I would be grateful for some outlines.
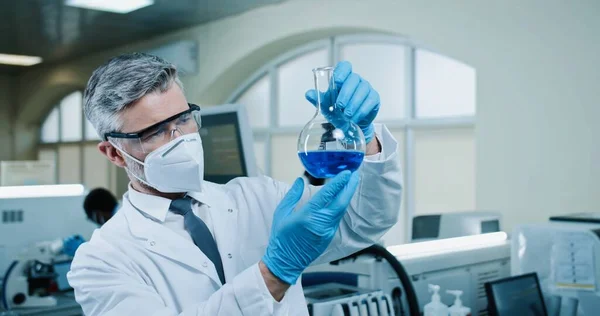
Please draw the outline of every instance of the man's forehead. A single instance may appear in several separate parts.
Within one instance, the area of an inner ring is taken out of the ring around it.
[[[122,117],[124,121],[123,132],[134,132],[145,128],[169,118],[188,109],[187,102],[181,91],[177,85],[173,85],[170,89],[162,93],[158,92],[150,93],[131,105],[123,112]]]

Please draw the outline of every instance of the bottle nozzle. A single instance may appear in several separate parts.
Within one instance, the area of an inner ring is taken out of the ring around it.
[[[440,302],[441,300],[441,298],[439,294],[440,286],[438,285],[430,284],[428,285],[429,289],[429,292],[433,292],[432,299],[431,297],[432,302]]]
[[[428,285],[429,289],[429,292],[434,292],[434,294],[437,294],[439,292],[440,288],[440,286],[438,285],[430,284]]]
[[[460,298],[463,293],[463,291],[459,290],[447,290],[446,293],[456,296],[454,304],[457,306],[462,306],[462,302]]]

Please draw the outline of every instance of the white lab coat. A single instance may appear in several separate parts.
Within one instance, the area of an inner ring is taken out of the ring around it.
[[[235,179],[224,186],[206,182],[201,197],[216,206],[210,208],[215,238],[222,258],[227,283],[221,287],[214,265],[193,243],[157,222],[145,216],[128,201],[128,194],[124,195],[123,206],[115,216],[93,234],[90,242],[83,244],[77,251],[67,278],[75,291],[76,299],[86,315],[263,315],[308,315],[300,281],[288,289],[282,302],[275,302],[269,293],[257,265],[265,251],[269,238],[274,210],[290,186],[265,177]],[[361,182],[335,237],[326,251],[315,263],[323,263],[344,257],[374,243],[397,222],[400,208],[402,183],[401,166],[397,152],[397,143],[385,127],[378,126],[383,151],[378,161],[365,161],[361,167]],[[317,191],[316,187],[306,187],[301,203],[305,203]]]

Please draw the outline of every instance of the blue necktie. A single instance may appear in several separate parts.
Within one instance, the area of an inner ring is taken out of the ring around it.
[[[225,284],[225,279],[222,261],[220,255],[217,245],[208,227],[203,221],[192,212],[192,202],[191,198],[186,196],[186,197],[178,199],[172,201],[169,208],[171,211],[184,217],[184,225],[185,229],[190,235],[194,243],[214,264],[220,280],[222,284]]]

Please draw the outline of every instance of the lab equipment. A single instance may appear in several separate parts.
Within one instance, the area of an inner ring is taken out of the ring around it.
[[[56,183],[56,167],[54,161],[44,161],[4,161],[0,162],[0,186],[14,186],[37,185],[50,185]]]
[[[425,303],[430,301],[431,295],[428,289],[430,284],[438,284],[441,288],[452,289],[459,289],[463,291],[462,301],[465,306],[471,307],[472,315],[481,315],[487,311],[487,301],[484,288],[486,282],[510,276],[510,243],[507,239],[507,234],[502,232],[473,236],[469,236],[398,245],[386,248],[404,266],[417,298],[410,300],[419,302],[419,308],[421,313]],[[407,299],[410,292],[400,281],[398,275],[387,263],[382,261],[377,256],[365,256],[357,257],[353,256],[333,263],[309,267],[305,273],[323,272],[348,273],[356,275],[356,284],[349,284],[364,288],[380,289],[386,294],[390,295],[396,311],[402,310],[407,311],[410,306]],[[442,303],[447,305],[452,303],[454,299],[451,295],[440,294]]]
[[[578,213],[565,215],[555,216],[550,217],[550,221],[561,221],[570,222],[591,223],[595,223],[600,224],[600,212],[585,212],[581,213]]]
[[[447,290],[446,293],[453,295],[456,297],[454,302],[452,306],[450,306],[448,310],[449,312],[449,316],[466,316],[470,315],[471,311],[471,309],[463,305],[461,298],[460,298],[463,293],[463,291],[459,290]]]
[[[18,256],[21,251],[40,241],[54,240],[78,234],[88,241],[96,225],[87,219],[82,207],[85,196],[85,191],[82,185],[52,185],[45,186],[0,187],[0,212],[2,216],[0,223],[0,275],[4,274],[12,260]]]
[[[304,288],[304,293],[307,303],[309,314],[313,316],[343,316],[347,315],[356,316],[393,316],[395,313],[389,295],[385,295],[382,291],[365,289],[336,283],[325,283],[327,284],[316,285]]]
[[[537,275],[534,273],[527,274],[493,281],[485,284],[486,295],[488,299],[488,311],[490,316],[510,316],[519,315],[546,316],[548,315],[542,293],[540,287]]]
[[[485,211],[464,211],[462,212],[456,212],[440,214],[419,215],[413,218],[412,227],[412,242],[424,241],[428,240],[458,237],[496,232],[500,231],[501,214],[499,212]]]
[[[430,302],[424,306],[424,316],[447,316],[449,312],[448,306],[442,303],[439,293],[440,285],[428,284],[429,291],[433,293]]]
[[[73,236],[66,237],[63,241],[63,252],[68,255],[72,257],[74,256],[76,251],[80,245],[84,243],[85,241],[82,236],[78,235],[71,235]]]
[[[380,98],[379,94],[366,79],[353,71],[352,66],[348,61],[340,61],[336,66],[333,73],[333,78],[337,87],[339,87],[339,93],[336,99],[331,101],[335,101],[335,106],[340,110],[355,123],[359,126],[364,135],[367,144],[372,141],[375,136],[375,129],[373,123],[380,109]],[[318,96],[315,90],[310,89],[305,95],[306,99],[314,105],[317,105]]]
[[[244,176],[250,177],[258,175],[255,159],[253,138],[253,134],[248,119],[245,107],[239,104],[228,104],[224,105],[212,106],[203,108],[201,112],[202,124],[200,131],[204,152],[204,180],[221,184],[223,184],[237,177]]]
[[[38,243],[24,250],[11,264],[4,275],[2,284],[1,299],[2,307],[8,310],[21,307],[33,307],[54,306],[57,302],[55,298],[51,296],[51,289],[55,281],[56,273],[55,275],[53,265],[55,258],[66,257],[66,255],[62,254],[63,246],[62,240],[58,240]]]
[[[340,222],[356,190],[359,181],[358,174],[346,171],[339,174],[329,183],[323,187],[299,211],[294,211],[296,205],[303,195],[304,189],[304,183],[301,178],[297,179],[275,211],[269,243],[262,260],[272,273],[280,279],[289,284],[295,284],[297,279],[310,263],[316,259],[326,250],[336,233]]]
[[[365,155],[366,145],[365,138],[360,127],[344,114],[344,110],[340,108],[336,102],[340,88],[334,79],[334,67],[322,67],[313,69],[316,95],[316,112],[312,119],[303,127],[298,139],[298,155],[306,170],[313,176],[317,178],[329,178],[345,170],[355,171],[361,164]]]
[[[562,303],[553,305],[561,305],[562,314],[568,314],[567,309],[577,309],[577,315],[595,315],[600,308],[600,224],[589,221],[552,221],[545,223],[519,225],[514,228],[512,242],[511,269],[512,275],[517,275],[537,272],[544,297],[560,297]]]

